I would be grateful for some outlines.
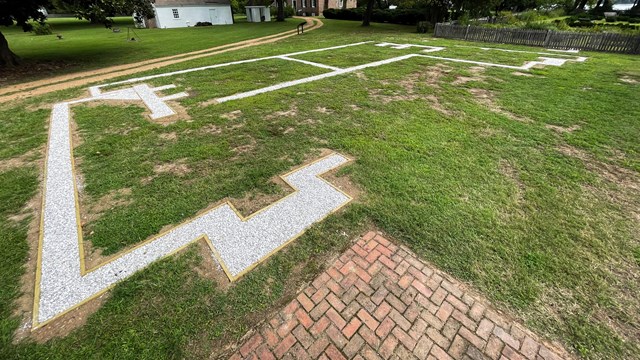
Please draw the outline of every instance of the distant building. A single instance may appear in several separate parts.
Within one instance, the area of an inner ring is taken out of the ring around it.
[[[194,26],[199,22],[203,23],[207,22],[213,25],[218,25],[233,24],[233,16],[229,0],[156,0],[152,5],[154,10],[155,18],[145,20],[144,27],[151,28],[177,28]]]
[[[326,9],[342,9],[346,1],[346,8],[357,8],[357,0],[285,0],[285,4],[293,7],[295,11],[296,15],[315,16],[322,15],[322,12]]]
[[[270,6],[263,4],[269,1],[248,0],[245,6],[247,19],[248,22],[267,22],[271,21],[270,10]]]

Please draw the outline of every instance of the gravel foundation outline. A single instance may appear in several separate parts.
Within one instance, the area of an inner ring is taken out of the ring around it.
[[[330,70],[326,73],[216,99],[219,103],[248,97],[297,85],[417,57],[519,70],[527,70],[538,65],[560,66],[569,61],[586,61],[584,57],[565,59],[543,57],[520,66],[514,66],[426,55],[421,53],[441,51],[443,47],[408,44],[379,43],[375,46],[388,46],[395,49],[419,48],[420,53],[409,54],[347,68],[341,68],[294,58],[293,56],[368,44],[370,41],[201,67],[142,77],[91,87],[87,98],[58,103],[53,106],[45,166],[44,192],[34,300],[33,327],[39,327],[109,289],[115,284],[155,261],[172,254],[197,240],[204,239],[230,279],[235,280],[303,233],[309,227],[350,202],[352,198],[318,176],[349,162],[348,157],[335,153],[283,176],[283,180],[293,188],[295,192],[246,218],[237,212],[230,203],[226,202],[137,246],[114,259],[88,271],[85,267],[71,140],[71,105],[97,100],[121,100],[142,102],[150,111],[150,118],[157,119],[176,114],[166,102],[188,96],[184,91],[161,97],[157,92],[176,87],[172,84],[152,88],[141,81],[191,72],[270,59],[293,61]],[[103,92],[102,87],[132,83],[130,88]]]

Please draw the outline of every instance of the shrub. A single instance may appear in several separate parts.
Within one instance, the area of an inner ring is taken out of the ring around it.
[[[48,35],[52,34],[52,31],[50,25],[45,23],[35,23],[33,26],[32,30],[35,34],[36,35]]]
[[[197,27],[208,26],[212,26],[212,23],[210,22],[198,22],[193,26]]]
[[[389,23],[411,25],[415,25],[422,21],[426,21],[427,17],[425,12],[415,9],[400,9],[388,10],[376,9],[372,11],[371,21],[382,23],[386,22]],[[354,9],[328,9],[323,11],[324,17],[328,19],[350,20],[357,21],[361,21],[365,10],[364,8],[358,8]]]
[[[290,18],[294,16],[295,15],[295,11],[293,7],[288,5],[284,7],[284,17],[286,18]],[[270,13],[272,18],[275,19],[277,16],[277,6],[271,6],[270,9]]]

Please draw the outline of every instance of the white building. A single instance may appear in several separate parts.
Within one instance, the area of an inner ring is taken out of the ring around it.
[[[195,26],[199,22],[203,23],[206,22],[217,25],[233,24],[233,16],[229,0],[157,0],[152,5],[154,9],[155,18],[146,20],[144,25],[149,28],[175,28]]]

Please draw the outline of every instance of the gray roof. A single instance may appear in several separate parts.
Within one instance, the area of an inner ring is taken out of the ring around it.
[[[203,5],[205,6],[211,4],[226,4],[224,5],[230,4],[230,0],[155,0],[155,6],[182,6]]]

